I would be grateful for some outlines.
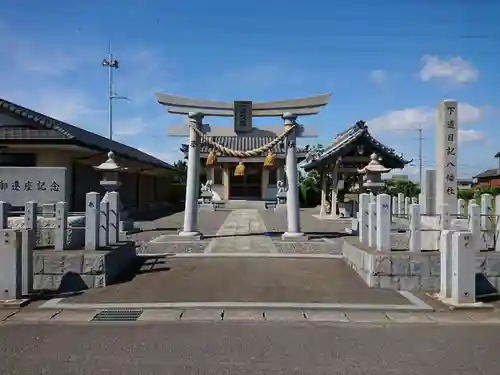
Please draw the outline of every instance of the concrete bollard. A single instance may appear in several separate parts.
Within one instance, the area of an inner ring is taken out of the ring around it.
[[[455,232],[452,237],[452,300],[454,304],[462,304],[475,303],[476,296],[475,293],[476,285],[475,281],[476,269],[476,253],[472,248],[472,233],[468,232]]]
[[[392,199],[392,203],[391,207],[392,213],[393,216],[398,215],[398,198],[395,196],[393,196]]]
[[[386,194],[380,194],[377,196],[376,209],[376,245],[378,251],[391,251],[391,211],[390,213],[391,197]]]
[[[496,220],[495,237],[495,251],[500,251],[500,195],[495,196],[495,216]]]
[[[0,299],[6,300],[15,299],[20,299],[23,293],[22,288],[22,232],[14,229],[0,229]]]
[[[440,240],[440,294],[442,298],[451,298],[452,292],[452,235],[456,232],[452,230],[445,230],[441,231]]]
[[[411,198],[409,197],[405,197],[405,207],[404,205],[405,216],[409,216],[410,212]]]
[[[409,229],[410,233],[409,246],[409,250],[412,252],[420,252],[422,248],[421,241],[421,220],[420,205],[415,203],[410,205],[410,218]]]
[[[0,201],[0,230],[3,229],[7,229],[8,227],[8,217],[10,209],[10,207],[9,203],[4,201]]]
[[[359,225],[358,230],[359,228],[359,239],[364,245],[368,244],[369,232],[369,211],[368,213],[370,197],[368,193],[362,193],[359,197],[359,210],[358,215]]]
[[[108,195],[109,208],[108,213],[109,211],[108,218],[108,244],[114,244],[119,242],[120,221],[119,192],[109,192]]]
[[[109,227],[109,201],[100,201],[100,217],[99,221],[100,225],[99,230],[100,231],[99,236],[99,247],[103,248],[109,245],[108,231]]]
[[[99,245],[99,234],[100,204],[100,194],[96,192],[90,192],[86,194],[86,208],[85,241],[85,250],[97,250]]]
[[[480,208],[477,204],[473,202],[473,203],[469,205],[468,222],[468,227],[472,237],[471,244],[471,248],[476,252],[481,250],[482,238],[481,233],[480,212]]]
[[[67,249],[67,234],[68,212],[68,206],[66,202],[57,202],[55,207],[55,219],[54,240],[55,250],[63,250]]]
[[[370,202],[368,206],[368,227],[369,225],[368,234],[368,246],[373,247],[377,246],[376,245],[377,230],[376,221],[376,214],[377,206],[375,202]]]
[[[459,218],[464,218],[466,209],[465,211],[466,204],[464,199],[460,198],[457,201],[457,214]]]
[[[404,216],[404,212],[405,206],[404,208],[405,202],[405,198],[403,193],[398,193],[397,200],[398,198],[398,215],[400,216]]]
[[[484,243],[484,249],[494,249],[494,238],[493,207],[493,196],[489,194],[482,194],[481,197],[481,209],[480,207],[481,215],[480,219],[482,234],[481,239],[481,243],[485,242]]]

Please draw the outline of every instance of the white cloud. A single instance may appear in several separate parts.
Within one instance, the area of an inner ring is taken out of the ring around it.
[[[372,82],[376,84],[382,84],[386,82],[388,78],[387,72],[383,70],[373,70],[369,73],[369,77]]]
[[[486,133],[479,131],[471,129],[464,130],[460,129],[459,132],[459,137],[458,139],[460,143],[471,142],[480,141],[484,141],[487,137]]]
[[[148,127],[147,121],[142,117],[133,117],[133,118],[121,120],[116,120],[114,128],[114,133],[118,136],[134,136],[139,134]]]
[[[399,131],[404,132],[417,130],[421,127],[423,128],[431,126],[435,124],[436,110],[428,107],[416,107],[399,110],[390,111],[382,115],[367,121],[368,126],[373,132],[392,131]],[[476,107],[466,103],[459,103],[458,114],[459,124],[472,124],[478,122],[483,118],[487,108],[485,107]]]
[[[479,75],[479,71],[469,62],[460,57],[454,57],[447,60],[438,58],[438,56],[424,55],[421,60],[423,66],[419,73],[421,80],[428,82],[433,79],[443,79],[460,84],[466,84],[476,81]]]

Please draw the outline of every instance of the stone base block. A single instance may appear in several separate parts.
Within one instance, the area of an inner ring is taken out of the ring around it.
[[[34,290],[56,290],[60,292],[72,292],[92,288],[103,287],[112,284],[124,270],[131,266],[136,257],[135,243],[129,241],[116,244],[104,250],[89,251],[81,250],[69,251],[35,250],[33,256],[34,286]]]
[[[342,253],[344,259],[370,287],[387,288],[392,289],[414,291],[439,292],[440,286],[440,270],[441,257],[439,251],[429,251],[417,253],[406,251],[380,252],[363,245],[357,237],[350,237],[343,240]],[[500,292],[500,252],[490,251],[477,253],[476,280],[476,293],[477,297],[484,295],[486,290]],[[484,279],[480,284],[479,279]]]
[[[214,206],[210,203],[200,203],[198,206],[200,211],[214,211]]]
[[[275,208],[274,209],[275,212],[286,213],[287,211],[287,205],[285,204],[277,204]]]
[[[282,236],[282,240],[285,241],[301,242],[305,242],[309,240],[309,237],[303,233],[296,233],[284,232]]]
[[[199,232],[186,232],[182,231],[178,233],[179,240],[202,240],[204,235]]]
[[[134,221],[131,219],[124,219],[126,220],[121,220],[119,224],[120,228],[120,232],[128,232],[134,229]]]

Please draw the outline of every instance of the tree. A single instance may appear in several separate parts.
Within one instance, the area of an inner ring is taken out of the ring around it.
[[[408,180],[394,180],[385,180],[385,188],[388,195],[395,196],[399,194],[399,193],[403,193],[406,197],[417,197],[420,193],[420,188],[417,184],[412,181]]]
[[[174,178],[173,178],[175,183],[186,183],[187,177],[187,164],[185,160],[178,160],[173,164],[174,170]]]

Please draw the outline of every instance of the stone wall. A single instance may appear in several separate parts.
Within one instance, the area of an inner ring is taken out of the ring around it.
[[[342,253],[345,260],[370,287],[387,288],[391,289],[415,291],[438,292],[440,288],[441,258],[439,251],[434,251],[415,253],[406,251],[380,252],[363,245],[356,237],[350,237],[343,242]],[[477,273],[484,276],[495,289],[500,290],[500,252],[491,251],[477,252]]]
[[[34,290],[57,290],[61,292],[67,292],[107,286],[114,282],[122,271],[128,267],[130,267],[136,256],[135,244],[132,242],[126,242],[113,245],[108,250],[84,251],[69,251],[35,250],[33,253]]]

